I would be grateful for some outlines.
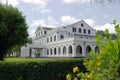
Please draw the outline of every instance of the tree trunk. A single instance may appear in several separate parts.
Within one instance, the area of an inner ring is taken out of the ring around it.
[[[0,46],[0,61],[4,61],[4,57],[7,49],[4,47],[3,48],[1,44]]]
[[[0,50],[0,61],[4,61],[4,55],[5,53],[4,52],[6,51]]]

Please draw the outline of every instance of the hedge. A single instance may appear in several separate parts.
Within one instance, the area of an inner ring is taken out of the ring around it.
[[[85,72],[86,70],[84,66],[83,65],[83,60],[81,59],[74,59],[76,60],[71,60],[63,61],[65,60],[59,61],[51,61],[39,62],[35,61],[27,62],[16,62],[18,63],[14,62],[0,62],[0,80],[65,80],[65,77],[67,73],[71,73],[72,72],[72,68],[76,66],[78,66],[79,67],[81,71]]]

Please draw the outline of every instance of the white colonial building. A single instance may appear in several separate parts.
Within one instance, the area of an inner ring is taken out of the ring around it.
[[[36,35],[34,39],[33,40],[33,44],[28,44],[25,46],[21,48],[21,57],[83,57],[87,55],[89,51],[93,50],[94,52],[98,51],[98,47],[96,46],[94,38],[96,33],[96,30],[91,27],[85,22],[82,20],[80,21],[66,26],[53,28],[40,26],[36,29],[35,33]]]

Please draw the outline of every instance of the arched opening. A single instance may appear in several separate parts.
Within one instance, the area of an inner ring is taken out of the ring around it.
[[[95,53],[100,53],[99,48],[97,45],[95,48]]]
[[[54,55],[56,55],[56,48],[54,48]]]
[[[52,49],[50,49],[50,53],[52,56]]]
[[[66,47],[64,45],[63,50],[63,54],[66,54]]]
[[[79,45],[77,45],[76,50],[77,55],[78,54],[82,54],[82,47]]]
[[[58,51],[59,56],[61,53],[61,48],[59,46]]]
[[[86,54],[87,54],[91,51],[91,47],[89,46],[87,46],[86,49]]]
[[[72,46],[70,45],[68,49],[69,50],[69,54],[72,54]]]

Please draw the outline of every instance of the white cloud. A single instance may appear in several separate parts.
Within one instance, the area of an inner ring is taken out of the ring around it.
[[[36,8],[32,8],[31,11],[38,11],[43,14],[46,13],[51,13],[53,12],[49,9],[38,7],[34,7]]]
[[[23,2],[31,4],[35,4],[41,6],[46,6],[48,1],[49,0],[20,0]]]
[[[32,8],[31,11],[41,11],[39,12],[43,14],[46,13],[52,13],[52,11],[51,10],[46,8],[47,5],[50,0],[23,0],[21,1],[29,4],[37,5],[35,6],[37,7]]]
[[[45,25],[45,20],[43,19],[39,19],[31,21],[34,22],[30,25],[32,26]]]
[[[42,14],[47,13],[51,13],[53,12],[49,9],[41,9],[40,11]]]
[[[76,17],[72,17],[68,15],[66,16],[62,16],[60,19],[62,23],[67,24],[71,24],[78,21],[80,20],[75,18]]]
[[[28,31],[31,37],[33,37],[36,29],[38,26],[48,27],[55,28],[57,26],[53,25],[57,23],[54,19],[54,17],[53,19],[50,15],[47,19],[41,19],[33,20],[31,24],[29,25],[32,27],[29,27]],[[51,20],[50,22],[48,21]],[[54,23],[54,21],[55,21],[55,22]]]
[[[106,15],[103,16],[106,18],[110,18],[110,16],[106,14]]]
[[[67,16],[63,16],[60,18],[62,23],[67,24],[71,24],[81,20],[82,19],[77,19],[77,18],[69,16],[68,14]],[[93,27],[94,25],[95,27],[95,20],[91,19],[83,19],[87,24]]]
[[[85,22],[92,27],[95,26],[95,20],[91,19],[84,19]]]
[[[79,3],[77,2],[82,3],[88,3],[92,0],[63,0],[64,3],[72,4],[73,3]]]
[[[52,16],[48,16],[47,19],[47,23],[50,25],[58,25],[60,23],[56,21]]]
[[[19,0],[1,0],[1,1],[4,5],[5,3],[6,5],[6,1],[9,1],[7,3],[12,5],[15,6],[17,6],[19,4]]]
[[[49,16],[45,19],[41,19],[33,20],[31,26],[40,26],[38,25],[45,26],[49,26],[47,27],[51,26],[54,27],[52,26],[56,26],[60,23],[56,21],[52,16]]]
[[[105,23],[107,24],[105,24],[101,26],[96,26],[95,29],[97,30],[101,30],[105,31],[105,29],[108,29],[110,33],[115,33],[115,29],[113,24]]]

